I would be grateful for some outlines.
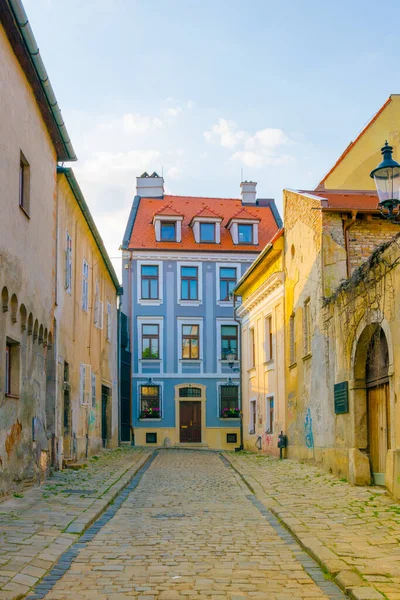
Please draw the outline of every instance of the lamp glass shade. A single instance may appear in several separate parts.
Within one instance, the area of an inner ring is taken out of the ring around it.
[[[236,354],[234,352],[230,352],[226,354],[226,359],[228,362],[229,363],[233,363],[236,359]]]
[[[377,190],[380,203],[386,203],[388,201],[393,200],[398,203],[400,203],[400,167],[385,167],[381,169],[377,169],[373,175]]]

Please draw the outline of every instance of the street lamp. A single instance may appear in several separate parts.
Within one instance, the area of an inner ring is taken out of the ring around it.
[[[381,150],[383,158],[382,162],[369,174],[375,181],[379,199],[378,207],[383,217],[390,221],[394,222],[399,214],[400,194],[400,165],[392,158],[393,148],[387,141]]]
[[[228,361],[228,365],[232,371],[234,370],[233,366],[236,359],[236,353],[232,350],[230,348],[226,355],[226,360]]]

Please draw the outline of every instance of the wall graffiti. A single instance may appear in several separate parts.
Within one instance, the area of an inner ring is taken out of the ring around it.
[[[312,428],[312,421],[311,412],[310,408],[308,408],[306,414],[304,423],[305,441],[306,447],[311,449],[314,448],[314,442]]]
[[[88,424],[89,430],[93,430],[95,428],[96,418],[96,412],[93,410],[92,409],[89,413],[88,418]]]

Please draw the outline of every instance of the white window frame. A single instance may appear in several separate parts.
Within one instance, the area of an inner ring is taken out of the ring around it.
[[[182,226],[183,216],[170,216],[156,215],[154,218],[155,236],[157,242],[162,242],[166,243],[171,242],[181,242],[182,238]],[[163,240],[161,237],[161,222],[170,222],[175,223],[175,240]]]
[[[240,366],[241,343],[240,334],[239,324],[235,320],[231,319],[221,318],[216,318],[217,342],[217,365],[218,373],[222,373],[222,366],[228,364],[228,361],[222,359],[222,326],[226,325],[231,326],[236,326],[238,334],[238,357],[235,363],[236,367]]]
[[[221,226],[223,219],[216,217],[215,218],[211,217],[195,217],[192,222],[192,226],[194,238],[196,243],[201,244],[220,244]],[[214,224],[215,228],[214,237],[214,242],[202,242],[200,236],[200,223]]]
[[[99,300],[98,317],[98,322],[97,326],[99,329],[103,329],[104,319],[104,305],[103,301]]]
[[[225,383],[226,385],[226,380],[224,381],[217,381],[216,383],[217,395],[217,417],[222,419],[221,414],[221,396],[220,389]],[[238,407],[242,410],[240,394],[240,379],[236,377],[231,377],[232,381],[234,385],[237,385],[238,389]]]
[[[256,433],[257,417],[257,402],[256,398],[251,398],[249,401],[249,434],[251,435]],[[253,423],[253,411],[252,406],[253,408],[253,402],[255,406],[255,419]]]
[[[274,323],[273,316],[272,312],[264,316],[264,346],[265,362],[270,363],[274,361],[275,352],[274,351],[275,349],[274,344],[275,340],[274,331]],[[270,333],[271,335],[271,345],[270,342]]]
[[[145,421],[160,421],[164,416],[164,382],[157,380],[153,380],[152,385],[161,387],[161,400],[160,404],[161,412],[162,417],[153,419],[145,419]],[[140,388],[143,384],[144,386],[148,385],[148,379],[137,380],[137,409],[136,416],[138,420],[141,410],[141,405]]]
[[[72,238],[67,230],[66,235],[66,240],[65,263],[65,270],[66,268],[65,277],[65,288],[67,293],[72,294]]]
[[[203,354],[204,350],[203,345],[204,340],[203,333],[203,318],[181,317],[177,317],[177,335],[178,345],[177,343],[178,351],[178,373],[182,373],[182,364],[193,363],[200,364],[200,374],[204,373],[203,372]],[[200,346],[199,359],[182,359],[182,325],[199,325],[199,342]]]
[[[220,270],[223,268],[236,268],[236,275],[237,279],[236,282],[237,284],[241,277],[241,267],[240,263],[217,263],[216,268],[216,299],[217,305],[222,306],[233,306],[233,299],[226,301],[220,299]]]
[[[91,376],[91,408],[95,408],[96,406],[97,395],[96,384],[96,373],[95,375],[92,371]]]
[[[203,299],[203,269],[202,271],[203,263],[201,262],[179,261],[176,263],[177,267],[177,301],[179,305],[184,306],[201,306]],[[198,271],[198,300],[181,300],[181,267],[197,267]]]
[[[270,394],[266,396],[266,415],[265,432],[269,434],[273,434],[274,432],[275,408],[276,410],[275,399],[274,394]],[[271,424],[270,420],[270,401],[272,400],[274,404],[273,409],[273,419]]]
[[[111,341],[112,335],[112,306],[110,302],[107,302],[107,324],[106,337],[107,341]]]
[[[84,260],[83,258],[82,269],[82,309],[86,312],[88,312],[89,299],[89,265],[85,258]],[[87,269],[87,277],[85,274],[85,266]]]
[[[137,329],[138,351],[138,370],[139,374],[143,373],[143,365],[160,365],[159,371],[157,371],[156,375],[163,373],[163,359],[164,361],[163,352],[163,340],[164,318],[163,316],[155,317],[147,317],[137,316]],[[142,325],[159,325],[159,359],[145,359],[141,358],[142,346]]]
[[[163,267],[164,261],[150,260],[136,260],[137,276],[137,300],[138,304],[143,305],[161,305],[163,302]],[[158,281],[159,299],[142,299],[141,296],[142,287],[141,284],[141,276],[142,266],[158,266]]]
[[[91,366],[83,363],[80,363],[80,405],[85,406],[89,406],[89,400],[91,397]]]
[[[259,222],[257,221],[245,219],[236,219],[238,220],[232,219],[229,228],[234,245],[249,246],[254,245],[258,245],[258,228]],[[238,225],[253,225],[253,240],[252,244],[239,243]]]

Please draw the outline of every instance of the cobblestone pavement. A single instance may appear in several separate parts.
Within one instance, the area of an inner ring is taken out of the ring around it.
[[[65,554],[51,574],[40,583],[29,598],[52,600],[72,599],[77,600],[97,599],[121,600],[131,598],[142,600],[165,600],[194,599],[233,600],[258,599],[268,600],[343,599],[343,594],[333,583],[325,579],[321,570],[255,497],[227,462],[216,453],[197,451],[161,450],[146,471],[144,467],[113,507],[81,537],[73,549]]]
[[[132,477],[134,472],[145,461],[149,454],[147,450],[118,448],[114,450],[105,451],[89,460],[87,468],[78,471],[66,470],[58,472],[39,487],[29,488],[0,503],[0,600],[11,600],[25,594],[53,565],[64,551],[77,539],[76,533],[80,533],[100,514],[115,495]]]
[[[349,590],[355,598],[386,598],[390,600],[400,600],[400,505],[381,487],[355,487],[310,465],[290,460],[279,460],[260,455],[227,453],[227,458],[253,488],[257,496],[266,507],[270,508],[297,537],[308,551],[333,575],[343,588]]]

